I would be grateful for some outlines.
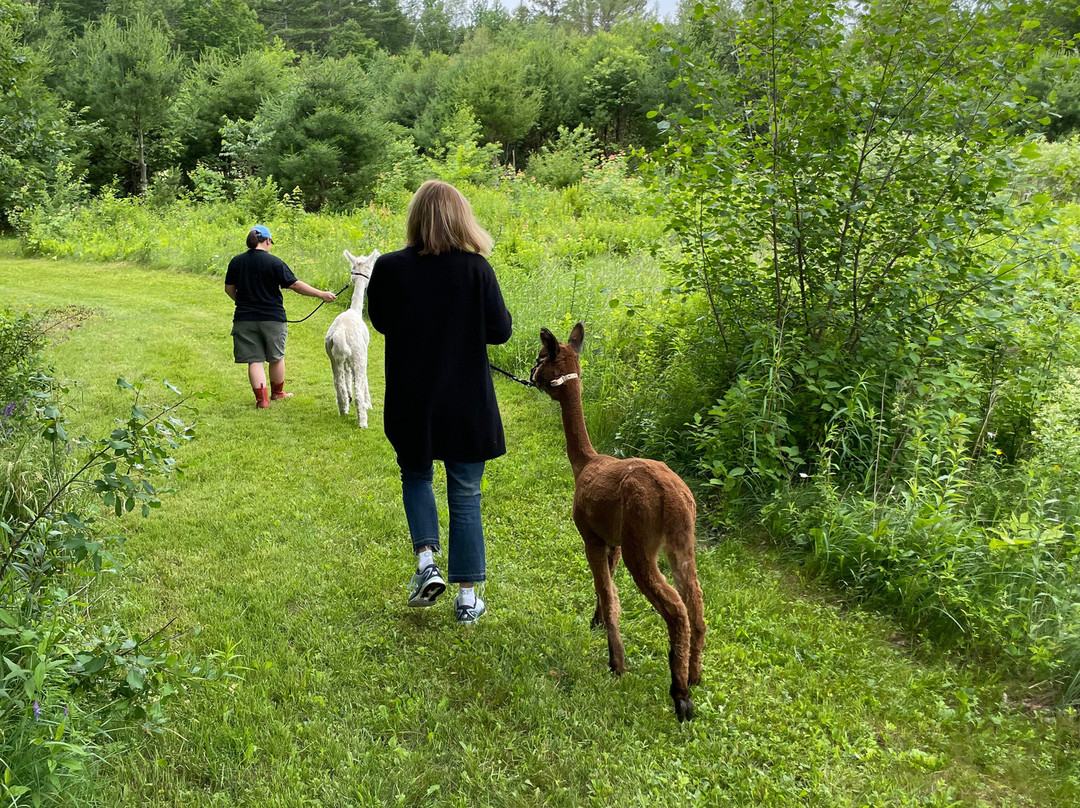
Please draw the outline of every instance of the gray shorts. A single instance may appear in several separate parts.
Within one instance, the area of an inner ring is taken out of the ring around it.
[[[287,334],[287,323],[275,321],[234,321],[232,331],[235,362],[246,364],[281,361],[284,357]]]

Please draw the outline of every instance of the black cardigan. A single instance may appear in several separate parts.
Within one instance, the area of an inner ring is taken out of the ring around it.
[[[385,395],[384,430],[405,469],[423,471],[436,459],[469,462],[489,460],[505,453],[505,440],[485,345],[505,343],[511,336],[511,315],[507,310],[493,269],[483,256],[459,250],[439,255],[422,255],[413,247],[379,256],[372,271],[367,293],[369,317],[374,328],[385,336]]]

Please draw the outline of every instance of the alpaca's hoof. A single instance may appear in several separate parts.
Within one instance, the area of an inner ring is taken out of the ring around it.
[[[692,702],[689,698],[677,699],[674,700],[676,715],[680,723],[686,721],[692,720],[694,716],[694,711]]]

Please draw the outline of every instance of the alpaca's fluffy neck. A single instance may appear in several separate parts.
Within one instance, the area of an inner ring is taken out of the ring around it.
[[[367,282],[365,279],[357,278],[354,283],[354,288],[350,305],[350,310],[362,315]]]
[[[568,458],[571,464],[575,479],[589,462],[599,456],[592,445],[589,438],[584,417],[581,396],[581,383],[578,378],[566,381],[564,397],[560,401]]]

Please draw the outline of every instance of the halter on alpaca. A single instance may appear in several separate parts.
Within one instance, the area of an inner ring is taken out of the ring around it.
[[[561,386],[570,380],[580,378],[577,373],[572,373],[568,374],[565,374],[547,383],[551,387],[556,387]]]

